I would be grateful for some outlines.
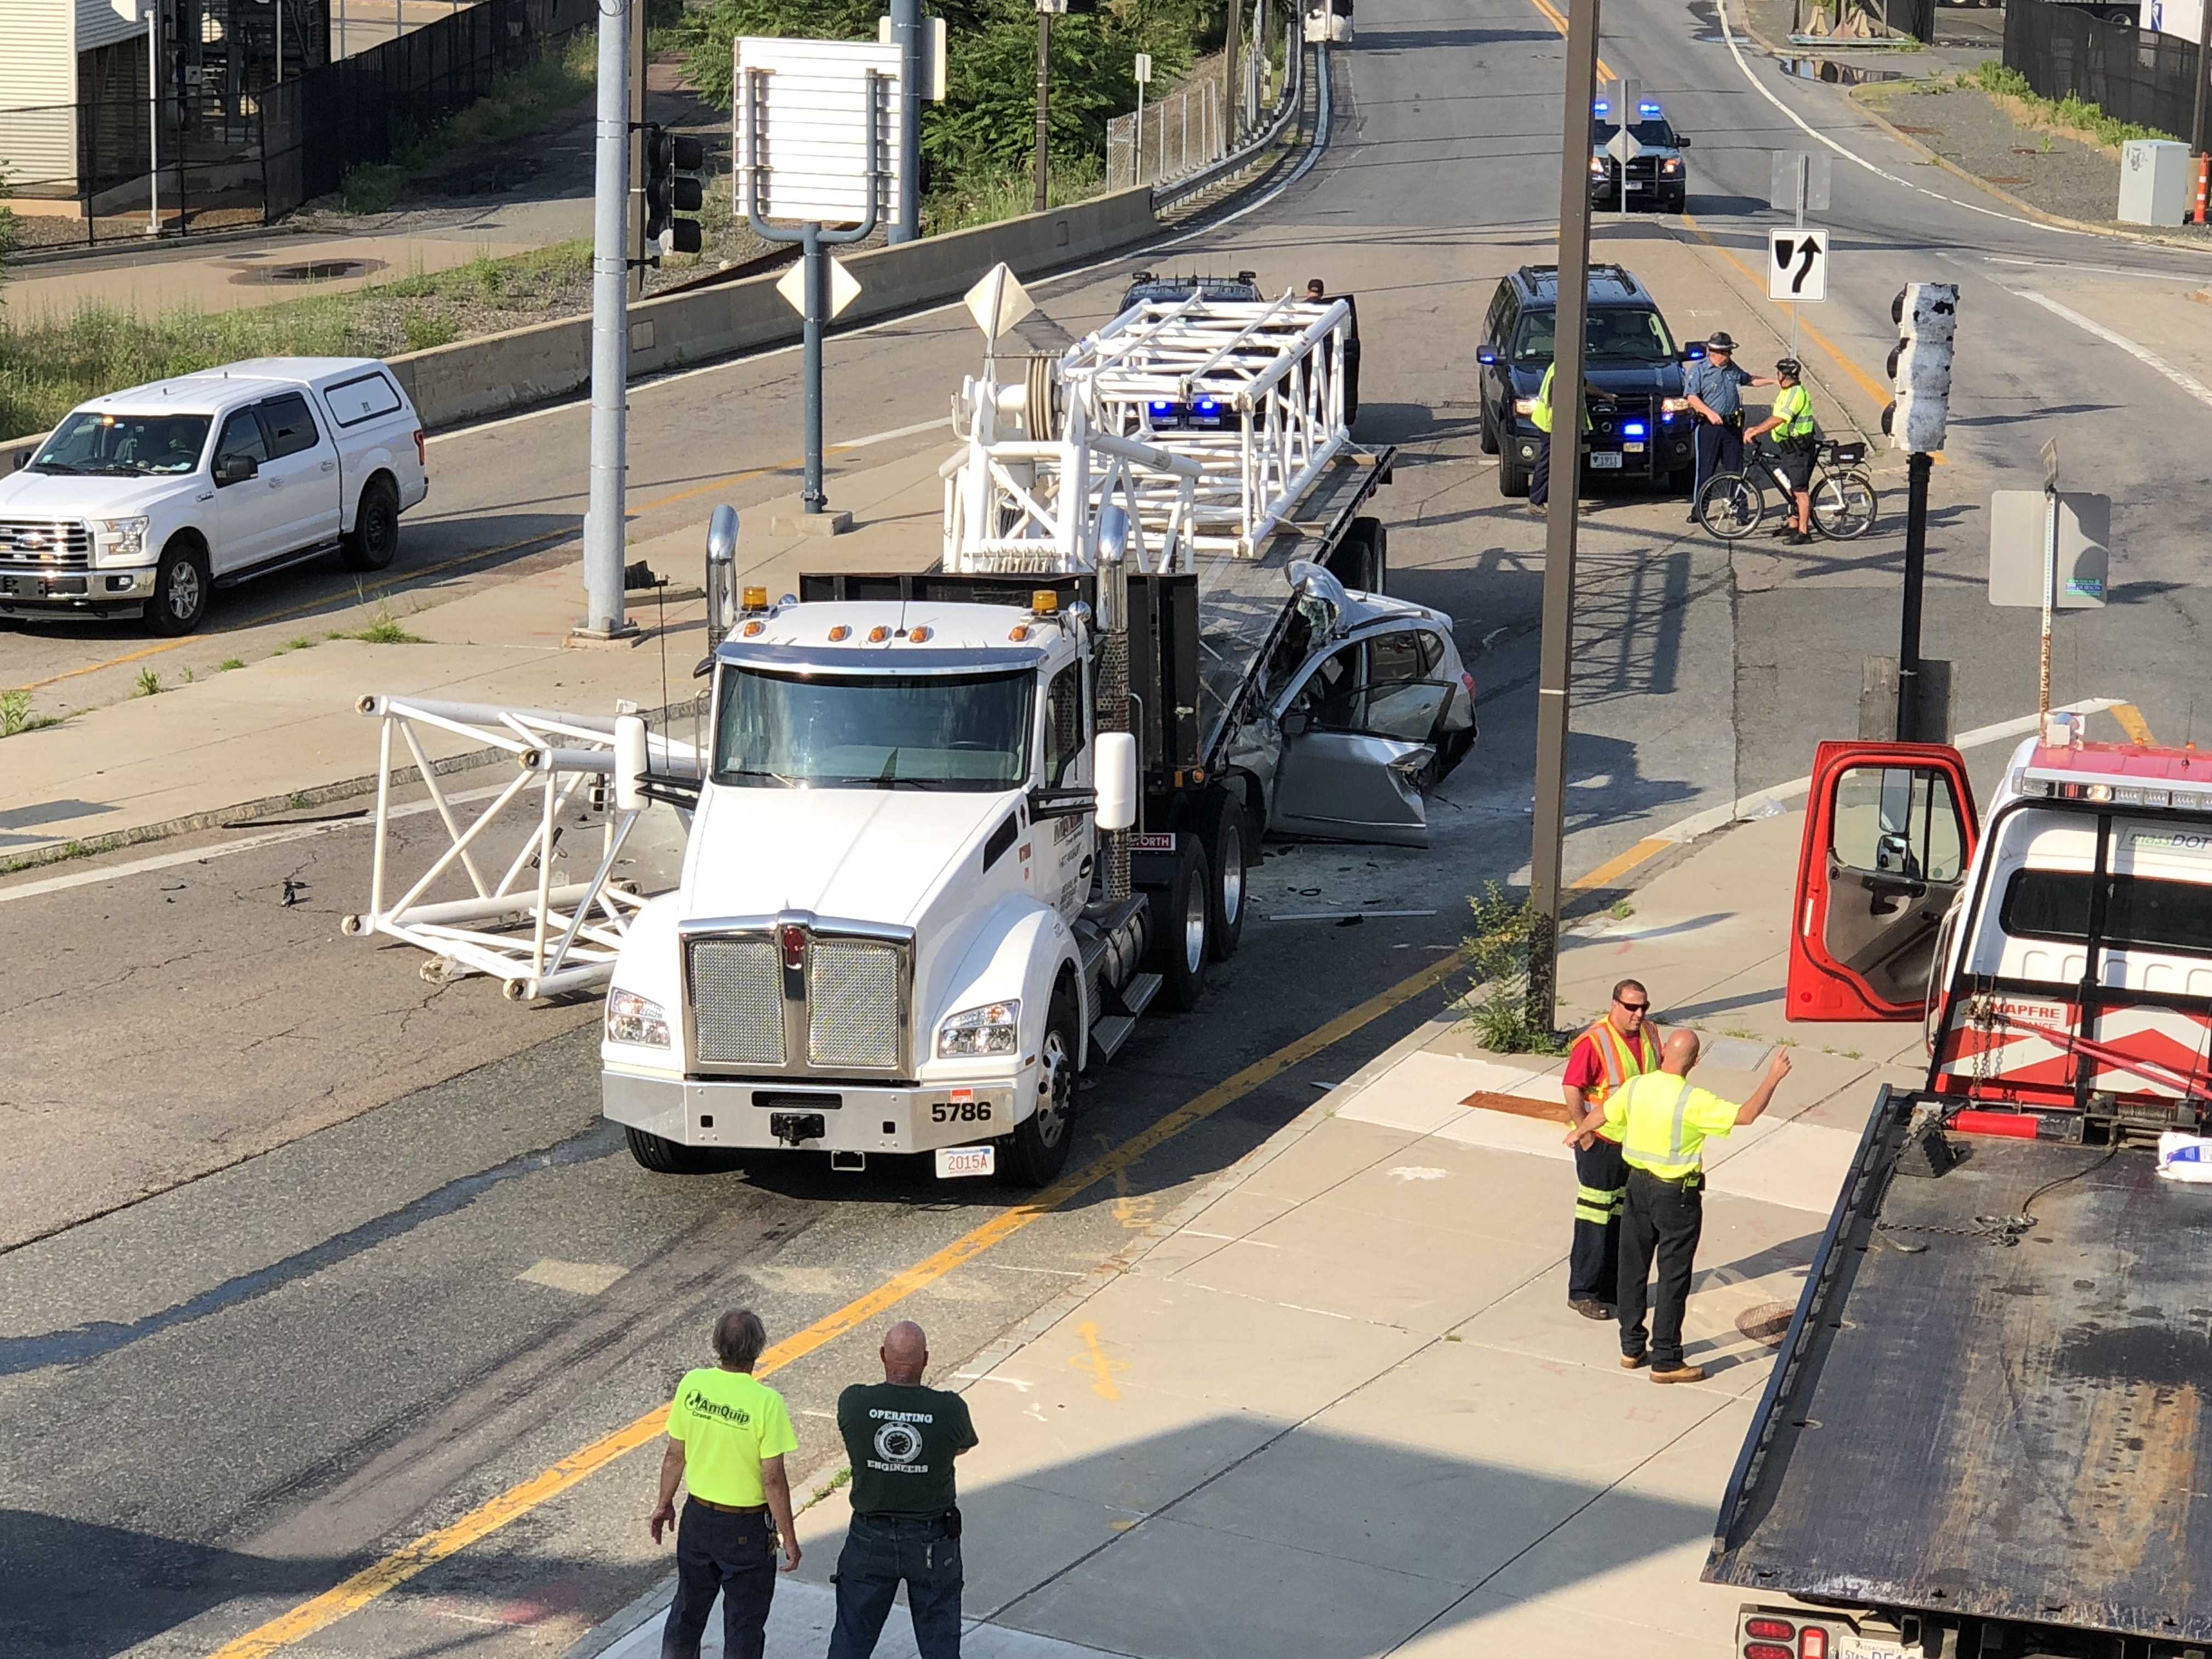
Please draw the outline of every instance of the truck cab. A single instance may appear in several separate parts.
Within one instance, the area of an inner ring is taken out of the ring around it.
[[[1150,918],[1141,901],[1107,917],[1090,909],[1102,818],[1123,830],[1133,821],[1133,750],[1125,733],[1104,792],[1088,682],[1096,667],[1086,611],[902,601],[781,605],[750,612],[714,657],[710,749],[678,890],[647,903],[631,928],[611,983],[605,1044],[605,1106],[648,1168],[688,1168],[708,1148],[809,1147],[857,1169],[868,1155],[969,1147],[969,1163],[1033,1185],[1051,1180],[1066,1159],[1073,1077],[1145,943]]]

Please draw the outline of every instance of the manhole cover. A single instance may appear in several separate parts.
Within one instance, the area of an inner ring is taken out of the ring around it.
[[[1735,1322],[1740,1334],[1770,1348],[1778,1348],[1786,1334],[1795,1310],[1790,1304],[1777,1302],[1759,1305],[1739,1316]]]

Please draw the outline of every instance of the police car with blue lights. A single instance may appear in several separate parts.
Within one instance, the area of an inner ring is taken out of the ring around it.
[[[1624,166],[1607,152],[1607,146],[1620,131],[1620,119],[1605,100],[1594,103],[1589,185],[1593,206],[1632,210],[1641,206],[1680,213],[1686,204],[1687,164],[1682,151],[1690,147],[1691,140],[1673,128],[1657,101],[1640,100],[1629,130],[1641,151]]]

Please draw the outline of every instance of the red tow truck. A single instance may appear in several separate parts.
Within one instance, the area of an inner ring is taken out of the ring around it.
[[[1824,743],[1815,759],[1796,885],[1786,997],[1795,1020],[1923,1020],[1930,1054],[1923,1086],[1880,1091],[1722,1503],[1705,1579],[1754,1593],[1737,1618],[1735,1659],[2203,1659],[2212,1651],[2212,1188],[2163,1177],[2160,1137],[2206,1134],[2212,1108],[2212,754],[2083,740],[2077,720],[2057,715],[2014,751],[1984,818],[1957,751],[1937,745]]]

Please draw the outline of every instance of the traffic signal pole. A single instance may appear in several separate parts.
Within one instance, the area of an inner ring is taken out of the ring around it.
[[[1898,667],[1897,741],[1918,741],[1920,653],[1928,499],[1933,459],[1926,453],[1913,453],[1909,456],[1907,519]]]
[[[1552,452],[1543,590],[1531,868],[1531,901],[1538,918],[1530,948],[1525,1018],[1531,1029],[1549,1034],[1556,1018],[1558,942],[1563,903],[1564,822],[1572,653],[1574,581],[1583,394],[1590,207],[1588,160],[1598,55],[1599,0],[1571,0],[1567,43],[1553,381]]]
[[[1054,7],[1050,0],[1037,0],[1037,51],[1036,80],[1034,156],[1033,171],[1033,211],[1042,213],[1048,206],[1048,94],[1050,39]]]
[[[885,234],[890,243],[902,243],[919,235],[920,170],[919,143],[923,82],[923,22],[920,0],[890,0],[890,42],[900,49],[902,78],[900,106],[900,132],[896,143],[898,158],[898,198],[893,219]]]
[[[603,1],[599,7],[597,78],[589,494],[584,531],[584,573],[587,612],[577,633],[588,639],[612,639],[635,630],[624,615],[625,489],[625,398],[629,350],[627,305],[629,172],[629,33],[631,9],[645,0]]]

